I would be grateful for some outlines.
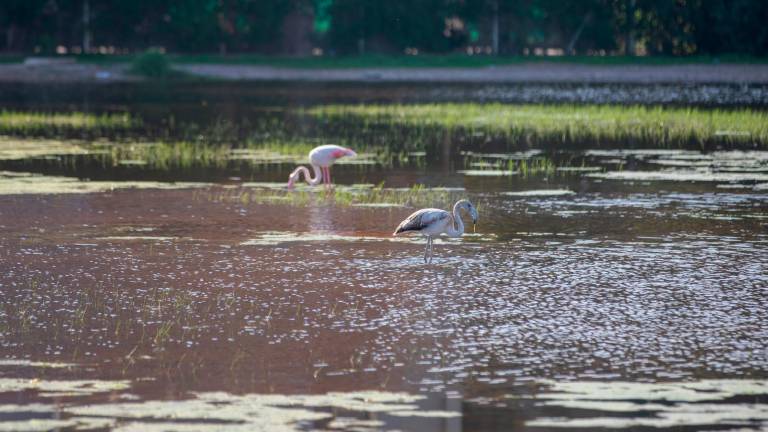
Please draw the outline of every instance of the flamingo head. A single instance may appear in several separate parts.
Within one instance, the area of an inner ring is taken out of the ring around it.
[[[289,177],[287,185],[287,189],[293,189],[295,183],[298,178],[298,173],[299,172],[295,171],[289,175]]]
[[[338,149],[333,151],[332,156],[333,158],[338,159],[345,156],[349,157],[353,157],[357,156],[357,153],[351,149],[347,148],[340,148]]]
[[[456,203],[456,207],[465,210],[469,214],[472,219],[473,223],[473,230],[474,232],[479,217],[477,209],[469,200],[463,199]]]

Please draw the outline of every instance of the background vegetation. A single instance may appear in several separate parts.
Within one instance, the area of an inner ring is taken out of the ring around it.
[[[4,0],[0,5],[0,50],[8,55],[23,53],[127,54],[157,47],[179,53],[246,53],[298,55],[314,54],[335,55],[373,53],[402,54],[445,53],[519,55],[573,54],[584,55],[656,55],[675,56],[736,54],[762,56],[768,53],[768,2],[756,0],[387,0],[74,0]]]

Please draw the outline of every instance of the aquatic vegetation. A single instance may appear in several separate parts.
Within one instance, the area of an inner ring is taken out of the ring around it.
[[[331,204],[341,206],[369,207],[376,208],[409,207],[442,207],[454,202],[464,196],[464,188],[428,187],[422,184],[416,184],[409,188],[388,188],[382,183],[375,185],[366,184],[349,186],[337,185],[332,191],[326,191],[320,188],[298,186],[295,190],[287,190],[284,183],[243,183],[241,188],[217,189],[201,192],[198,197],[214,201],[252,203],[280,203],[303,206],[310,205],[322,205]]]
[[[768,382],[763,380],[731,379],[686,382],[646,383],[614,381],[609,382],[591,381],[566,382],[546,381],[542,383],[545,387],[541,393],[532,398],[542,411],[551,408],[562,408],[588,410],[593,415],[576,417],[552,417],[542,416],[526,422],[526,426],[552,428],[626,428],[649,427],[661,428],[724,425],[750,425],[759,427],[768,425],[768,404],[741,404],[729,402],[733,397],[768,395]],[[515,400],[520,396],[509,396]]]
[[[561,196],[574,195],[575,192],[565,189],[543,189],[539,190],[532,190],[509,192],[502,192],[502,195],[521,197],[527,197],[532,196],[536,197],[543,196]]]
[[[715,172],[709,171],[687,170],[638,171],[613,171],[602,173],[591,173],[586,175],[590,177],[613,180],[652,181],[671,181],[686,182],[690,181],[705,182],[761,182],[768,181],[768,173]]]
[[[426,396],[403,393],[376,391],[355,392],[334,392],[318,395],[251,394],[235,395],[222,392],[197,393],[191,399],[111,403],[71,404],[62,407],[51,404],[19,405],[0,405],[0,412],[19,416],[34,414],[37,418],[44,414],[60,420],[18,420],[13,423],[11,430],[42,431],[57,427],[64,428],[70,427],[87,429],[117,427],[121,430],[163,431],[220,430],[224,428],[229,431],[295,431],[306,430],[306,426],[315,422],[333,422],[344,430],[348,427],[378,427],[386,425],[386,420],[365,419],[374,414],[399,417],[419,416],[423,422],[438,422],[442,425],[447,421],[460,422],[461,412],[447,410],[421,410],[419,404]]]
[[[456,172],[467,176],[494,177],[511,176],[519,174],[518,171],[505,170],[483,169],[478,169],[474,170],[460,170]]]
[[[211,186],[206,183],[180,182],[175,183],[167,182],[141,181],[93,181],[81,180],[73,177],[51,176],[40,175],[31,173],[19,172],[0,171],[0,195],[43,194],[75,194],[105,192],[120,189],[164,189],[197,188]]]
[[[108,392],[130,388],[130,382],[125,380],[115,381],[93,380],[33,380],[21,378],[0,378],[0,392],[22,391],[33,390],[46,394],[49,397],[56,397],[62,395],[72,395],[85,396],[97,393]]]
[[[29,139],[5,137],[0,137],[0,160],[21,160],[35,158],[69,155],[84,155],[102,153],[102,151],[93,148],[82,142],[61,140],[37,139]]]
[[[449,130],[460,130],[470,134],[481,133],[496,134],[514,142],[549,144],[606,144],[643,145],[665,147],[691,146],[702,147],[718,143],[740,146],[768,145],[768,116],[765,112],[747,109],[724,110],[712,109],[608,105],[537,105],[481,104],[476,103],[450,104],[382,105],[328,105],[311,108],[305,112],[322,121],[331,122],[343,119],[346,123],[357,121],[365,127],[410,127],[419,129],[437,127]]]
[[[81,132],[87,136],[103,135],[109,133],[131,130],[141,125],[141,121],[127,113],[101,114],[96,114],[80,112],[32,112],[0,110],[0,135],[27,135],[57,137]]]
[[[122,161],[132,161],[134,165],[155,169],[185,168],[203,166],[225,166],[231,153],[231,149],[225,145],[200,142],[185,142],[128,143],[112,145],[108,147],[110,161],[116,164]]]

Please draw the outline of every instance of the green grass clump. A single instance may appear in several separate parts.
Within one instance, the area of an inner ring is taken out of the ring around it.
[[[151,78],[164,78],[169,76],[172,71],[171,64],[166,55],[158,50],[150,49],[134,58],[131,65],[131,71],[136,74]]]
[[[91,133],[100,132],[111,132],[131,129],[140,125],[140,121],[132,117],[127,113],[111,114],[93,114],[80,112],[60,113],[32,112],[24,112],[1,110],[0,115],[0,135],[39,135],[52,136],[60,133],[81,132]]]
[[[692,146],[703,147],[710,144],[724,144],[765,147],[768,143],[768,113],[749,109],[725,110],[715,109],[601,105],[515,105],[495,103],[487,104],[474,103],[456,104],[383,105],[330,105],[311,108],[307,113],[327,123],[358,121],[368,128],[385,126],[460,130],[470,134],[485,133],[536,144],[561,143],[565,144],[582,143],[593,145],[608,144],[630,145],[637,144],[658,147]]]
[[[295,190],[289,190],[282,188],[243,188],[220,190],[210,190],[196,192],[197,198],[217,202],[237,202],[242,204],[253,203],[281,203],[294,206],[299,206],[332,204],[338,206],[370,206],[415,207],[444,207],[448,204],[452,204],[466,195],[463,190],[451,189],[439,187],[427,187],[421,184],[416,184],[408,188],[386,188],[383,182],[375,186],[367,185],[337,186],[329,191],[321,187],[311,188],[299,188]]]
[[[225,166],[230,153],[230,148],[226,146],[192,142],[161,142],[159,143],[117,144],[109,147],[111,161],[116,164],[122,161],[133,161],[154,169],[188,168],[201,166],[205,167],[216,166]]]

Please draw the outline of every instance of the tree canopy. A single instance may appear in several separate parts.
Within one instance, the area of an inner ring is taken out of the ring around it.
[[[759,0],[360,0],[4,0],[0,5],[0,48],[6,52],[29,52],[52,53],[63,48],[68,52],[81,52],[91,43],[91,51],[102,49],[131,52],[155,46],[182,53],[211,52],[281,54],[302,54],[315,47],[332,54],[352,54],[366,52],[397,53],[443,53],[458,52],[514,54],[548,53],[577,54],[717,55],[727,53],[762,56],[768,54],[768,2]]]

